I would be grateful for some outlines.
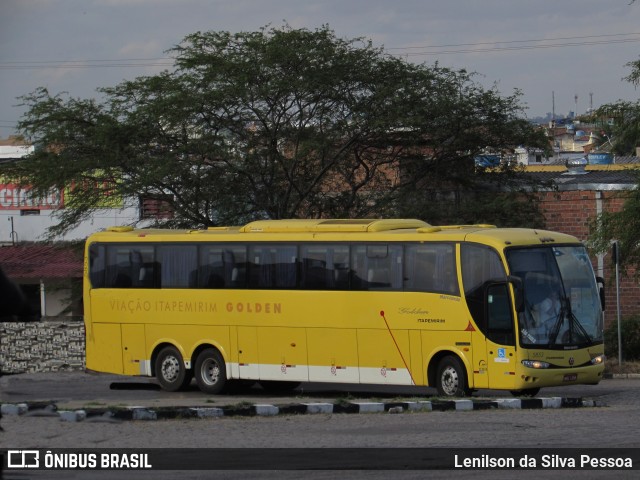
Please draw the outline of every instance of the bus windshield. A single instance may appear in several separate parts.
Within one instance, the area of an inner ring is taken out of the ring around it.
[[[578,348],[602,342],[603,328],[603,316],[596,282],[591,263],[585,248],[581,246],[550,246],[544,247],[513,249],[507,250],[507,258],[512,274],[521,278],[524,292],[523,310],[519,315],[519,324],[520,344],[526,348]]]

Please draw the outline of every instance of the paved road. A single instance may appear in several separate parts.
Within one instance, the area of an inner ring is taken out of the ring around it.
[[[55,401],[62,408],[78,408],[88,405],[133,405],[158,406],[231,405],[244,402],[259,403],[278,403],[285,404],[290,402],[311,401],[317,402],[351,398],[357,399],[429,398],[436,395],[435,389],[424,387],[375,386],[305,383],[295,390],[287,394],[275,394],[267,392],[257,386],[229,395],[206,395],[199,391],[194,384],[185,392],[163,392],[155,380],[145,377],[134,377],[82,372],[61,372],[12,375],[0,377],[0,403]],[[570,386],[543,389],[539,396],[552,396],[601,398],[611,394],[618,381],[606,380],[595,386]],[[507,392],[481,390],[474,396],[492,398],[511,397]],[[640,385],[640,381],[628,381],[630,385]]]
[[[640,449],[640,380],[606,380],[597,386],[579,386],[543,390],[541,396],[590,397],[607,406],[594,408],[527,410],[500,410],[390,414],[332,415],[290,415],[274,417],[239,417],[198,420],[139,421],[111,423],[80,422],[67,423],[53,417],[4,417],[1,448],[95,448],[118,447],[132,448],[223,447],[248,448],[343,448],[356,447],[388,449],[390,455],[397,449],[446,447],[591,448],[598,449],[605,447]],[[426,389],[374,390],[351,386],[338,390],[337,386],[306,385],[291,396],[272,396],[257,388],[236,396],[209,397],[193,389],[176,395],[156,390],[153,383],[143,379],[136,379],[137,388],[127,388],[132,379],[100,375],[63,373],[0,377],[0,400],[4,403],[18,401],[54,400],[71,405],[92,404],[123,405],[224,405],[239,402],[285,404],[289,402],[334,400],[338,398],[423,398],[434,391]],[[515,471],[414,471],[392,474],[397,478],[513,478]],[[257,472],[221,471],[204,473],[193,471],[179,474],[183,478],[301,478],[301,472],[271,471]],[[176,478],[176,472],[155,472],[124,476],[116,472],[93,472],[87,477],[85,472],[62,472],[66,478]],[[335,472],[304,472],[304,478],[389,478],[391,471]],[[561,472],[564,478],[637,478],[626,471],[598,472],[578,470]],[[559,472],[517,472],[520,478],[557,478]],[[57,478],[53,472],[34,472],[29,478]],[[503,395],[481,391],[480,396]]]

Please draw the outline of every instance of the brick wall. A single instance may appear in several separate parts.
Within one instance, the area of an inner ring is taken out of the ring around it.
[[[540,194],[540,206],[545,218],[547,229],[570,234],[575,236],[584,241],[588,238],[589,230],[589,221],[595,217],[596,213],[596,205],[595,192],[568,191],[564,192],[545,192]]]
[[[545,219],[547,229],[573,235],[583,241],[587,240],[589,236],[589,224],[597,214],[597,191],[558,191],[556,192],[543,192],[539,194],[540,207]],[[620,272],[620,293],[621,315],[640,314],[640,282],[633,278],[633,271]],[[605,255],[603,262],[604,270],[602,275],[605,280],[606,290],[606,322],[616,318],[616,307],[615,266],[612,265],[610,255]],[[622,191],[601,191],[602,210],[612,212],[620,211],[625,202],[626,192]],[[593,258],[594,268],[597,268],[597,259]]]
[[[64,370],[85,370],[85,341],[84,324],[82,319],[71,319],[67,317],[61,317],[44,320],[39,322],[6,322],[0,323],[0,374],[11,374],[33,372],[50,372]]]

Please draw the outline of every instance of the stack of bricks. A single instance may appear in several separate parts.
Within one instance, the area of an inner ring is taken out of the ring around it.
[[[69,319],[68,316],[55,319],[49,319],[38,322],[12,322],[0,323],[0,374],[6,374],[84,370],[85,366],[85,343],[84,324],[82,319]]]

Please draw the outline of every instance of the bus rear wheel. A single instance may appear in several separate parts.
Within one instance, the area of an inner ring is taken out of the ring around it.
[[[453,356],[447,356],[440,361],[437,372],[436,385],[439,395],[446,397],[462,397],[467,396],[471,393],[467,386],[466,376],[464,367],[458,358]]]
[[[181,390],[187,387],[191,380],[191,373],[185,367],[183,358],[178,349],[172,346],[169,346],[162,349],[156,358],[155,367],[155,371],[156,377],[161,386],[164,390],[172,392]]]
[[[226,366],[223,358],[219,351],[213,348],[207,348],[198,354],[195,364],[194,373],[197,384],[200,390],[205,393],[212,394],[220,393],[225,386],[227,381],[226,370]]]

